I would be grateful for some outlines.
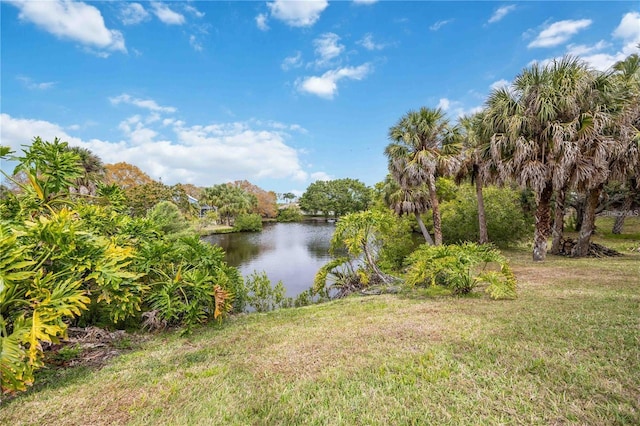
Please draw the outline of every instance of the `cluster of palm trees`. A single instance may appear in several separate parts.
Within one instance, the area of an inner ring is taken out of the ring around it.
[[[640,56],[632,54],[606,72],[595,71],[578,58],[568,56],[545,64],[534,64],[524,69],[509,86],[494,90],[489,96],[482,111],[452,124],[442,110],[426,108],[408,112],[389,131],[390,144],[384,149],[389,161],[390,178],[387,182],[387,203],[399,214],[415,214],[427,242],[442,244],[441,222],[436,187],[436,178],[440,176],[454,177],[458,181],[469,176],[475,184],[478,200],[480,232],[479,243],[489,242],[483,205],[482,188],[489,183],[505,185],[515,183],[533,191],[536,200],[533,260],[540,261],[546,258],[548,238],[553,236],[552,252],[558,252],[564,229],[565,199],[570,192],[580,194],[586,200],[577,242],[572,251],[573,256],[587,256],[595,222],[595,213],[606,183],[613,181],[623,182],[630,190],[637,191],[640,180]],[[420,218],[430,208],[433,216],[434,238],[430,236]]]

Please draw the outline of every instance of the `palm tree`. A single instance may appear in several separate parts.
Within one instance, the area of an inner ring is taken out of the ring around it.
[[[533,261],[545,260],[547,249],[547,240],[551,232],[551,202],[554,190],[565,186],[578,152],[575,138],[568,127],[583,128],[574,124],[581,119],[583,95],[592,84],[591,74],[585,64],[574,58],[566,57],[545,66],[535,64],[523,70],[515,79],[511,87],[494,90],[487,101],[486,122],[494,133],[491,142],[491,155],[498,164],[502,179],[514,179],[520,186],[531,188],[536,197],[535,228],[533,254]]]
[[[219,214],[226,217],[227,225],[231,225],[231,219],[240,214],[250,212],[257,204],[257,198],[253,195],[236,186],[229,184],[219,184],[209,188],[205,188],[203,192],[203,200],[212,206],[216,206]]]
[[[459,148],[456,142],[455,132],[442,110],[423,107],[418,111],[410,111],[401,118],[396,125],[389,129],[389,138],[393,141],[384,149],[389,161],[389,171],[401,188],[405,189],[418,188],[423,185],[427,187],[434,225],[434,237],[436,246],[442,244],[441,218],[436,189],[436,176],[449,173],[455,168],[456,158],[452,155],[457,153]]]
[[[483,193],[483,188],[486,182],[492,177],[493,165],[489,153],[490,131],[485,124],[484,117],[484,111],[470,116],[465,116],[460,119],[460,124],[463,132],[462,139],[462,150],[460,154],[460,167],[456,174],[456,179],[457,183],[468,177],[475,186],[478,209],[479,235],[478,243],[485,244],[489,242]]]
[[[411,188],[402,187],[393,179],[391,175],[387,175],[384,182],[382,190],[383,199],[386,205],[392,209],[397,215],[410,214],[414,215],[427,244],[433,245],[434,242],[425,225],[421,218],[421,214],[429,210],[429,199],[428,190],[425,185]]]
[[[105,173],[105,167],[101,159],[96,155],[92,153],[89,149],[78,147],[70,147],[68,150],[78,155],[83,171],[83,175],[76,180],[74,189],[79,193],[85,195],[95,195],[97,188],[97,183],[102,181]]]
[[[613,177],[625,183],[628,191],[622,206],[622,214],[617,217],[613,229],[613,233],[620,233],[627,213],[630,209],[634,201],[640,194],[640,55],[632,54],[624,60],[617,63],[613,66],[612,78],[620,108],[616,117],[617,155],[614,156],[610,165]]]

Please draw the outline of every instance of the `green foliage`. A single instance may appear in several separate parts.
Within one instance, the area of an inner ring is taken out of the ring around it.
[[[531,217],[523,212],[521,205],[521,193],[508,188],[499,188],[491,186],[483,189],[484,199],[489,240],[497,246],[506,246],[522,240],[531,234]],[[464,184],[459,187],[454,199],[441,204],[443,237],[447,243],[459,243],[467,241],[478,241],[479,231],[477,199],[474,188],[470,185]]]
[[[189,229],[189,224],[175,204],[169,201],[162,201],[154,206],[147,214],[147,218],[152,221],[163,234],[170,236],[183,233]]]
[[[299,207],[295,205],[290,205],[279,209],[277,217],[277,222],[298,222],[303,220],[303,216],[301,211]]]
[[[262,220],[259,214],[241,214],[237,216],[234,224],[234,228],[236,231],[247,232],[262,231]]]
[[[359,180],[346,178],[329,181],[318,181],[311,183],[299,201],[300,207],[304,210],[314,214],[321,213],[327,218],[331,212],[336,217],[355,212],[362,211],[368,208],[371,203],[373,194],[372,190]]]
[[[451,245],[435,246],[423,245],[410,256],[407,261],[408,266],[406,277],[407,284],[414,286],[437,286],[451,289],[454,294],[469,294],[478,284],[487,283],[486,291],[493,299],[508,299],[516,297],[516,279],[507,261],[498,250],[486,245],[479,245],[475,243],[466,243],[462,245]],[[497,270],[486,269],[492,265],[497,265]]]
[[[248,293],[247,298],[247,304],[258,312],[267,312],[279,308],[286,301],[285,294],[286,290],[280,280],[274,287],[264,271],[261,273],[255,272],[246,277],[245,284]]]
[[[362,212],[349,214],[343,217],[337,224],[331,243],[330,251],[333,255],[346,251],[347,256],[334,259],[322,267],[317,273],[314,280],[313,293],[328,296],[330,290],[337,290],[331,297],[341,297],[375,283],[390,283],[397,279],[382,271],[378,265],[378,259],[386,238],[392,237],[397,220],[390,212],[381,210],[369,210]],[[387,260],[392,260],[397,256],[392,247],[387,254]]]
[[[203,193],[203,200],[208,204],[216,207],[220,217],[225,218],[227,225],[231,225],[232,222],[239,214],[248,213],[254,209],[257,205],[258,201],[255,195],[251,194],[239,187],[229,184],[219,184],[205,189]]]
[[[116,186],[98,186],[95,197],[78,197],[69,192],[72,183],[87,182],[88,174],[79,180],[78,156],[60,141],[45,142],[36,137],[32,146],[25,149],[23,157],[14,157],[27,182],[19,195],[10,194],[0,199],[0,271],[0,369],[2,393],[23,390],[33,382],[33,372],[43,365],[42,342],[56,342],[65,335],[67,324],[117,326],[129,320],[129,325],[140,325],[141,318],[154,316],[163,324],[189,327],[207,320],[220,318],[232,310],[244,310],[246,292],[239,271],[225,264],[223,250],[200,241],[197,237],[186,238],[179,236],[185,222],[177,206],[165,201],[149,212],[149,219],[124,215],[123,192]],[[179,190],[170,188],[170,199],[180,203]],[[10,152],[2,146],[0,157]]]
[[[406,257],[410,255],[415,250],[419,244],[412,233],[412,224],[413,218],[409,216],[398,217],[394,215],[394,221],[385,232],[381,235],[382,243],[379,253],[378,264],[382,270],[389,273],[400,272],[403,268]]]
[[[158,271],[159,280],[152,283],[149,299],[150,307],[157,312],[167,325],[173,325],[183,324],[189,327],[204,322],[212,315],[217,318],[231,310],[231,294],[215,283],[214,277],[208,274],[203,269],[193,267],[183,271],[181,264],[176,270],[166,271]]]

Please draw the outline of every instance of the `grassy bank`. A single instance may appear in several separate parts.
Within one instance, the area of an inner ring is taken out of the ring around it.
[[[316,306],[235,317],[222,325],[204,327],[187,338],[167,333],[144,343],[143,347],[113,360],[101,370],[73,369],[60,371],[46,384],[1,406],[0,423],[13,425],[140,424],[204,424],[271,425],[320,424],[324,425],[415,424],[640,424],[640,254],[627,251],[624,257],[608,259],[568,259],[551,257],[541,265],[531,262],[529,249],[507,251],[521,284],[518,300],[495,302],[484,297],[426,299],[391,296],[356,297]],[[605,242],[621,250],[640,242],[626,239]]]

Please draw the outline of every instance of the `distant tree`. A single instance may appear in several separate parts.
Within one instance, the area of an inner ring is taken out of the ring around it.
[[[97,190],[97,185],[104,179],[105,167],[101,159],[96,155],[92,153],[89,149],[78,147],[70,147],[68,150],[78,155],[84,173],[75,182],[74,191],[81,194],[95,195]]]
[[[282,200],[283,199],[289,203],[290,203],[296,198],[295,194],[294,194],[290,192],[287,192],[281,195]]]
[[[125,162],[120,162],[118,163],[105,165],[105,174],[104,183],[109,184],[116,183],[123,189],[127,190],[128,189],[135,186],[151,183],[153,179],[136,166]]]
[[[250,194],[252,194],[256,197],[257,203],[252,212],[258,214],[264,218],[275,218],[278,214],[276,193],[272,191],[267,191],[245,180],[240,181],[235,181],[232,185],[240,188]]]
[[[299,202],[300,207],[305,211],[312,214],[322,213],[327,218],[331,210],[330,197],[329,192],[330,192],[328,184],[326,181],[317,181],[310,184],[304,194],[300,197]]]
[[[146,215],[148,210],[163,201],[173,201],[173,193],[172,188],[154,180],[144,184],[129,187],[124,191],[127,199],[127,204],[133,216],[141,217]]]
[[[240,214],[249,213],[254,209],[257,204],[257,198],[253,195],[236,186],[229,184],[219,184],[204,189],[203,194],[203,200],[208,204],[216,207],[220,217],[226,218],[226,223],[230,226],[235,218]]]
[[[311,213],[316,214],[321,212],[327,218],[331,212],[336,218],[346,214],[366,210],[372,202],[372,190],[359,180],[347,178],[328,181],[317,181],[309,185],[306,191],[299,199],[300,207],[304,210]]]

